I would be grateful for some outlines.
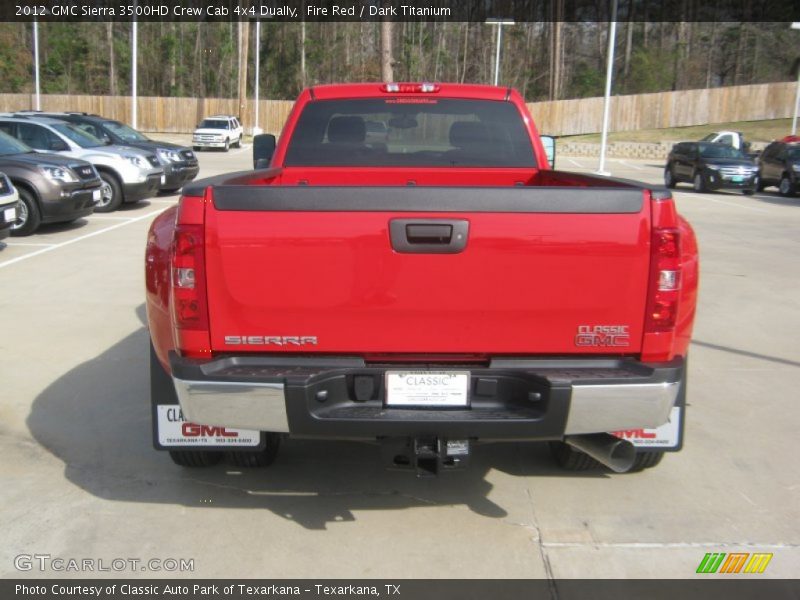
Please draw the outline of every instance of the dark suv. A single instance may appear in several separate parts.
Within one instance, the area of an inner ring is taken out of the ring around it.
[[[52,113],[38,113],[31,113],[69,122],[86,131],[95,137],[112,144],[130,146],[155,153],[164,169],[164,178],[158,190],[165,192],[175,192],[185,184],[196,178],[199,168],[197,157],[191,148],[171,143],[152,140],[124,123],[97,115],[78,112]]]
[[[85,161],[60,155],[36,153],[33,149],[0,131],[0,170],[6,174],[19,193],[19,203],[16,222],[12,226],[12,235],[28,235],[34,232],[41,223],[48,223],[70,221],[90,215],[101,196],[101,179],[93,165]]]
[[[749,158],[741,151],[726,144],[705,142],[682,142],[674,145],[668,157],[664,175],[665,185],[669,188],[674,188],[678,182],[690,182],[697,193],[726,188],[740,189],[746,194],[751,194],[755,191],[758,169],[753,160]]]
[[[757,186],[759,191],[766,187],[777,186],[781,195],[788,197],[794,196],[800,189],[800,143],[773,142],[766,147],[759,158],[759,170]]]

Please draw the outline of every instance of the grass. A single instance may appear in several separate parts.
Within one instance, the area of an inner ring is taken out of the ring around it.
[[[657,143],[663,141],[669,142],[698,140],[710,133],[725,130],[739,131],[743,133],[746,141],[767,142],[784,137],[791,132],[791,119],[775,119],[771,120],[719,123],[686,127],[617,132],[609,133],[608,138],[610,142],[642,142]],[[559,138],[559,142],[581,142],[600,143],[601,137],[599,133],[573,136],[564,136]]]

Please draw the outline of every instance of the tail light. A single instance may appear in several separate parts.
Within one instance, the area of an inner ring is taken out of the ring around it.
[[[653,230],[651,245],[651,279],[649,284],[648,305],[646,315],[645,332],[661,332],[673,330],[676,324],[680,287],[680,232],[675,228],[659,228]]]
[[[208,308],[206,286],[204,238],[204,199],[199,197],[182,197],[178,213],[172,247],[171,268],[172,310],[176,347],[184,357],[206,357],[210,355],[210,342]]]
[[[652,192],[650,200],[652,229],[650,253],[650,275],[644,323],[644,334],[642,348],[642,359],[648,361],[664,361],[673,359],[675,349],[675,336],[680,304],[682,267],[681,260],[681,235],[677,213],[674,202],[668,192]]]

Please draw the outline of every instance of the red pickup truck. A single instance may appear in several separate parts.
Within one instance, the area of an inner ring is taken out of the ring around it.
[[[681,448],[686,384],[686,358],[694,318],[698,278],[697,246],[691,226],[678,214],[668,190],[637,183],[552,170],[533,121],[520,95],[512,89],[480,85],[375,84],[316,86],[301,92],[280,137],[257,136],[255,161],[266,168],[197,181],[184,187],[179,205],[166,211],[151,224],[146,251],[147,310],[151,340],[151,379],[154,443],[182,466],[209,466],[225,455],[240,467],[271,464],[282,436],[377,441],[387,465],[427,474],[464,467],[477,442],[548,441],[558,464],[570,470],[604,465],[619,473],[654,466],[666,452]]]

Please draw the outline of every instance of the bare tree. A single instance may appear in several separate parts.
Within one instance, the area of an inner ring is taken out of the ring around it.
[[[394,81],[393,67],[394,63],[392,38],[393,36],[393,22],[385,18],[381,23],[381,77],[383,81],[388,82]]]

